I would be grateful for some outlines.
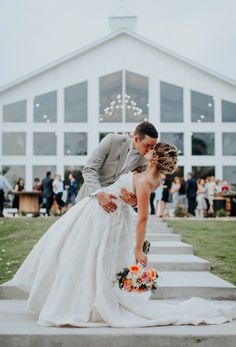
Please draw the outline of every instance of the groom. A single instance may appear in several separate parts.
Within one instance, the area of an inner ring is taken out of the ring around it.
[[[116,134],[108,134],[99,144],[83,168],[82,173],[84,179],[84,183],[81,187],[76,199],[77,202],[89,195],[92,197],[94,192],[103,187],[110,185],[116,181],[121,175],[130,171],[142,170],[143,166],[146,166],[146,161],[143,157],[147,152],[153,148],[157,141],[158,133],[155,127],[150,122],[141,122],[136,128],[132,136]],[[113,200],[117,198],[117,196],[110,194],[105,194],[102,190],[96,193],[96,197],[105,211],[110,212],[114,212],[117,206]],[[137,204],[136,197],[133,193],[129,192],[124,188],[121,192],[120,196],[124,201],[134,207]]]

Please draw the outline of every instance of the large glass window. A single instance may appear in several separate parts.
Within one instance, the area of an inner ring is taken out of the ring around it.
[[[223,155],[236,155],[236,133],[224,133],[222,134],[223,138]]]
[[[78,84],[65,88],[65,122],[87,122],[87,82],[83,82]]]
[[[222,101],[222,121],[225,122],[236,122],[236,103],[231,102],[223,100]]]
[[[192,122],[200,122],[198,123],[205,122],[214,122],[214,97],[194,91],[191,91],[191,116]]]
[[[123,107],[122,88],[122,71],[113,73],[99,78],[99,97],[100,101],[99,112],[99,122],[122,122],[122,111]]]
[[[215,148],[214,133],[193,133],[192,136],[192,155],[214,155],[215,153]]]
[[[176,146],[178,150],[178,154],[181,155],[185,154],[184,153],[183,133],[174,133],[164,132],[162,133],[161,134],[161,141],[164,142],[171,144]]]
[[[36,132],[38,133],[34,133],[33,141],[33,145],[34,155],[56,155],[57,153],[57,138],[56,133],[52,132]]]
[[[5,155],[25,155],[26,153],[26,133],[22,132],[3,132],[2,137],[2,154]]]
[[[13,188],[14,185],[21,176],[25,181],[25,166],[23,165],[3,165],[2,168],[2,172],[5,176]]]
[[[6,105],[3,106],[3,122],[26,122],[26,100],[21,100],[23,101],[20,101]]]
[[[202,178],[206,179],[209,176],[215,176],[215,167],[213,166],[192,166],[192,170],[193,176],[195,179]]]
[[[223,179],[225,179],[231,184],[235,186],[236,186],[236,166],[223,166]]]
[[[57,94],[56,90],[51,92],[37,96],[34,99],[34,122],[46,123],[55,122],[57,121]]]
[[[80,133],[68,132],[64,134],[64,154],[67,155],[87,155],[87,133]]]
[[[164,82],[160,82],[160,86],[161,116],[161,122],[183,122],[183,88]]]
[[[40,180],[41,181],[45,176],[46,178],[46,172],[51,171],[51,178],[54,178],[57,172],[56,171],[56,166],[54,165],[34,165],[33,168],[33,179],[35,178],[39,178]]]
[[[126,85],[125,104],[126,118],[126,122],[139,122],[148,120],[148,106],[149,108],[148,99],[148,78],[137,74],[126,71]]]

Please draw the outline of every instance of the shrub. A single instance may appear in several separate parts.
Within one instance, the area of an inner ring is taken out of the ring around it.
[[[217,217],[226,217],[227,216],[227,212],[222,208],[223,209],[218,210],[216,214]]]
[[[177,217],[186,217],[188,214],[187,210],[185,206],[181,204],[178,204],[175,209],[174,214]]]

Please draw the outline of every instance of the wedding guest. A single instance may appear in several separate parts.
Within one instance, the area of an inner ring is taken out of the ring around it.
[[[69,203],[72,203],[70,204],[75,205],[76,203],[75,199],[77,195],[78,191],[78,183],[76,179],[74,174],[72,173],[70,173],[69,176],[70,183],[69,186],[68,195],[68,199]]]
[[[25,183],[23,178],[21,176],[16,183],[13,190],[14,198],[14,200],[13,198],[12,208],[16,208],[19,209],[19,194],[14,194],[15,193],[17,193],[25,190]]]
[[[192,177],[192,173],[189,172],[187,175],[186,188],[186,193],[188,201],[188,213],[189,213],[193,216],[195,216],[195,211],[197,204],[196,198],[197,194],[196,195],[197,189],[197,185],[196,180]]]
[[[180,180],[180,187],[179,191],[178,200],[177,204],[182,205],[186,208],[187,208],[187,204],[186,191],[186,185],[185,181],[183,177],[181,177]]]
[[[12,188],[10,184],[4,175],[0,172],[0,218],[4,217],[3,211],[4,209],[4,194],[6,194],[10,191],[12,191]]]
[[[54,179],[52,184],[53,188],[53,191],[55,195],[56,202],[60,211],[60,213],[62,212],[62,208],[65,207],[65,203],[62,199],[63,191],[63,181],[61,180],[61,176],[57,174]]]
[[[201,178],[197,180],[197,185],[198,189],[197,190],[197,209],[198,215],[200,218],[204,218],[206,209],[207,209],[207,205],[204,197],[206,192],[205,183],[204,179]]]
[[[53,180],[51,177],[51,171],[47,171],[46,175],[45,179],[44,177],[41,183],[42,191],[42,199],[43,207],[46,208],[46,212],[48,216],[50,216],[50,212],[53,202],[53,191],[52,184]]]
[[[165,218],[169,216],[169,212],[168,207],[169,197],[171,186],[171,180],[166,175],[165,180],[163,186],[163,190],[162,194],[161,213],[160,217]]]
[[[163,188],[164,181],[166,176],[164,175],[163,174],[163,179],[161,184],[160,185],[155,191],[155,197],[154,201],[155,209],[155,213],[158,217],[160,215],[161,203],[162,198]]]
[[[221,192],[227,191],[231,190],[231,187],[227,180],[223,179],[222,181]]]
[[[172,195],[172,199],[174,210],[177,206],[179,193],[179,190],[181,186],[180,178],[177,176],[175,176],[171,186],[171,190],[170,191]]]
[[[209,206],[209,213],[213,214],[214,212],[213,205],[214,195],[216,191],[216,187],[215,178],[216,177],[212,176],[209,179],[209,180],[207,184],[207,192],[209,204],[210,208]]]
[[[205,188],[206,190],[205,195],[205,199],[207,206],[207,210],[206,208],[207,215],[210,207],[210,205],[208,197],[208,185],[210,181],[210,176],[208,176],[205,181]]]

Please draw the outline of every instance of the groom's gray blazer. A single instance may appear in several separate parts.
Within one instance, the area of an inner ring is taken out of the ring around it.
[[[76,201],[79,201],[90,194],[94,192],[102,187],[107,186],[115,182],[119,177],[123,173],[127,172],[124,167],[125,161],[130,148],[131,139],[128,135],[112,134],[108,134],[99,144],[86,163],[82,171],[84,182],[76,198]],[[132,162],[132,167],[129,167],[129,171],[133,171],[136,169],[146,165],[146,161],[141,155],[137,155],[137,156],[134,162]]]

